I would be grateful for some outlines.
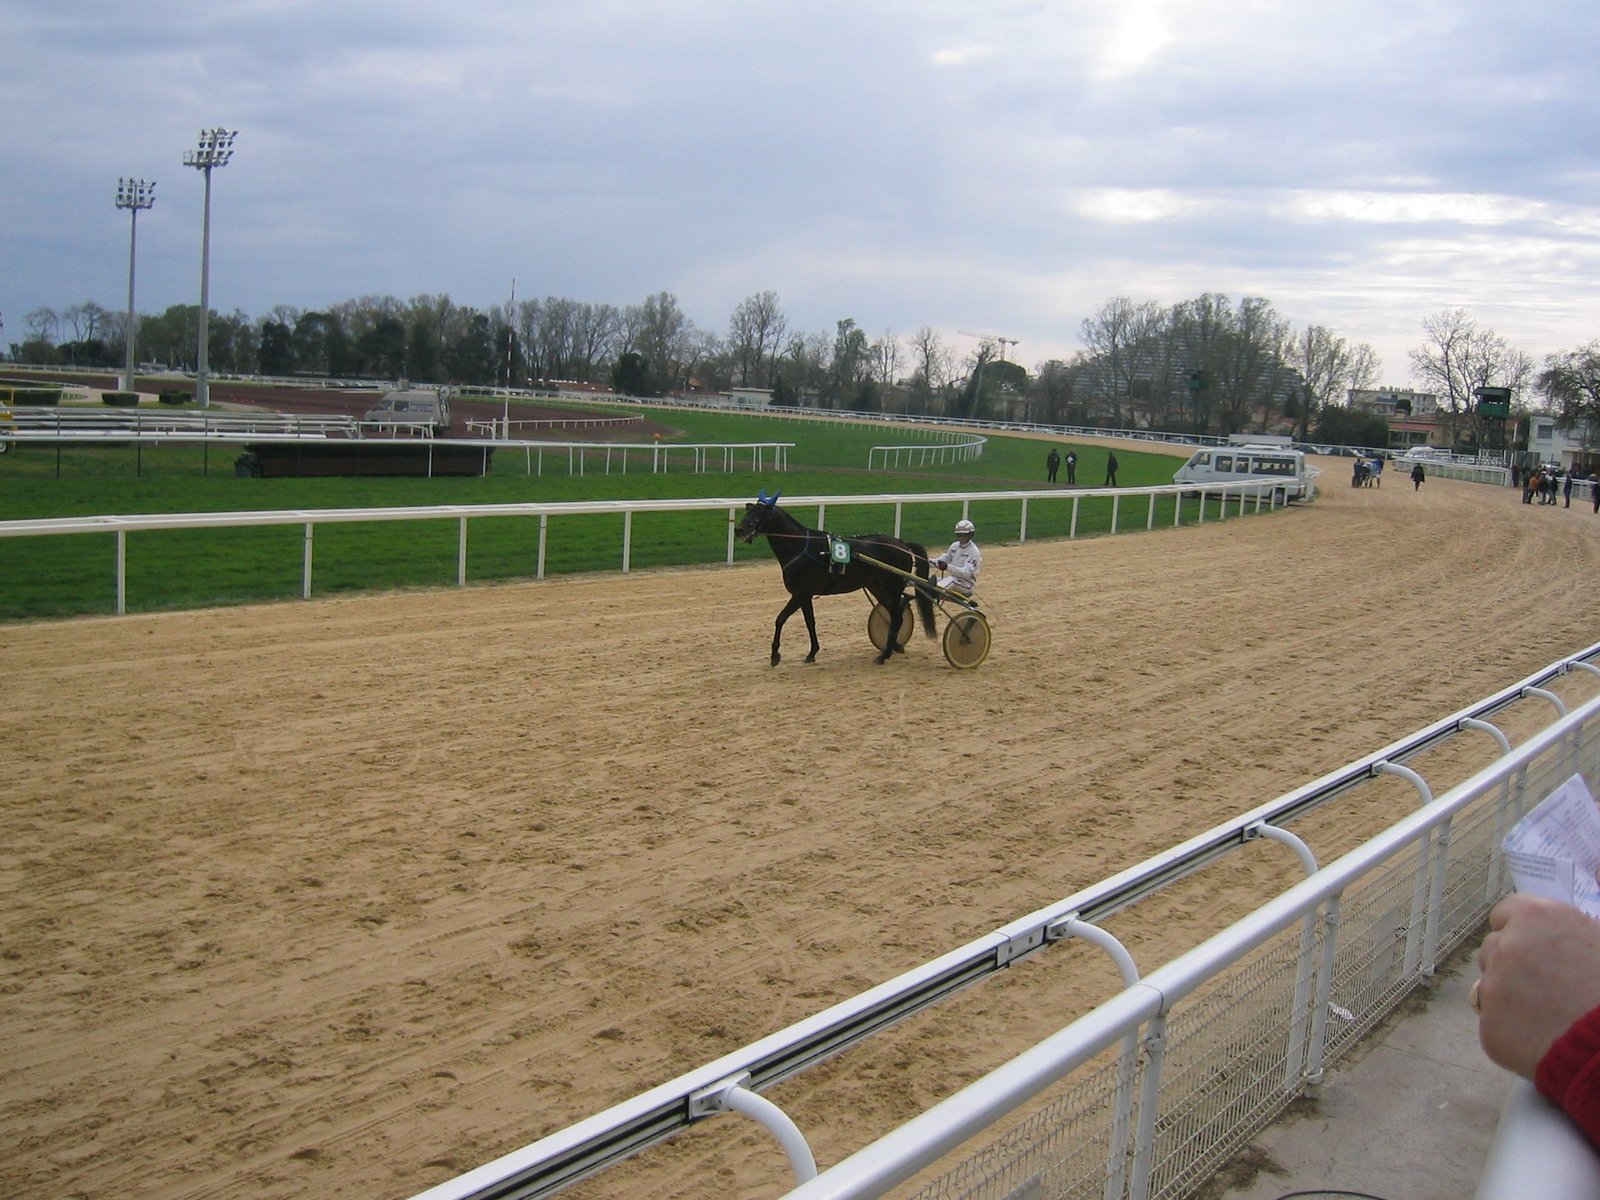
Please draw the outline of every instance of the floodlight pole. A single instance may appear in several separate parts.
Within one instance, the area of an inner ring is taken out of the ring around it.
[[[195,397],[197,405],[202,408],[209,408],[208,363],[209,320],[209,231],[212,169],[226,165],[231,158],[236,132],[218,127],[200,132],[196,150],[184,152],[184,164],[201,170],[204,176],[204,198],[198,350]]]
[[[119,178],[115,207],[130,210],[130,247],[128,277],[128,294],[124,391],[135,392],[135,353],[136,331],[135,287],[136,232],[138,210],[153,208],[155,181],[150,181]]]

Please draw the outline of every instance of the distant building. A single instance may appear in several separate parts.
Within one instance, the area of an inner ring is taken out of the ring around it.
[[[1373,412],[1386,418],[1427,416],[1437,413],[1439,400],[1435,394],[1400,388],[1381,387],[1376,389],[1350,389],[1347,394],[1347,405],[1353,409]]]
[[[1385,419],[1389,426],[1388,447],[1401,451],[1417,447],[1430,447],[1450,449],[1448,433],[1439,418],[1437,395],[1404,388],[1381,387],[1373,389],[1350,389],[1347,393],[1347,405],[1352,410],[1370,412]]]
[[[771,405],[774,390],[769,388],[733,387],[724,392],[722,396],[738,407],[766,407]]]
[[[1557,463],[1564,469],[1587,473],[1600,466],[1600,432],[1582,425],[1569,430],[1560,428],[1555,417],[1549,414],[1534,413],[1527,418],[1527,445],[1525,454],[1519,456],[1527,463]]]

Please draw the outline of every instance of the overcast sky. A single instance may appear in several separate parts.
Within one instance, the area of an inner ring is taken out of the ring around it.
[[[126,308],[129,216],[113,206],[119,176],[157,180],[156,206],[138,219],[137,304],[142,313],[198,302],[203,179],[181,161],[203,127],[238,129],[234,160],[213,176],[211,306],[259,318],[279,303],[309,310],[365,295],[440,293],[477,308],[546,295],[623,306],[667,290],[699,327],[723,334],[740,299],[771,289],[797,331],[829,333],[847,316],[873,337],[931,326],[963,353],[976,344],[960,330],[1017,339],[1009,356],[1029,368],[1078,348],[1082,320],[1115,295],[1170,304],[1209,291],[1267,297],[1297,328],[1316,323],[1379,351],[1387,384],[1405,384],[1424,317],[1458,306],[1536,358],[1600,338],[1600,18],[1592,0],[1114,0],[1024,3],[1001,0],[700,0],[672,5],[631,0],[464,0],[403,5],[362,0],[0,1],[0,344],[24,339],[29,311],[94,301],[114,311]]]

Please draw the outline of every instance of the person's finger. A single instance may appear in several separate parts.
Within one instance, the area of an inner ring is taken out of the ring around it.
[[[1494,905],[1489,914],[1489,927],[1493,931],[1502,929],[1511,921],[1523,898],[1515,894],[1502,899]]]

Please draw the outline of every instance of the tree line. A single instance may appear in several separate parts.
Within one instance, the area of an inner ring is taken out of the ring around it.
[[[928,326],[903,339],[888,332],[873,338],[851,318],[839,319],[831,333],[793,330],[775,292],[763,291],[740,301],[721,332],[697,327],[667,291],[626,307],[547,296],[484,309],[455,304],[447,295],[361,297],[316,311],[279,306],[255,320],[241,312],[209,314],[209,366],[215,373],[387,380],[493,388],[561,381],[595,384],[637,395],[725,391],[737,387],[771,389],[774,404],[815,404],[833,408],[1221,434],[1289,428],[1298,439],[1351,444],[1384,444],[1370,417],[1344,407],[1346,393],[1375,384],[1380,366],[1373,349],[1316,324],[1297,329],[1266,299],[1208,293],[1168,306],[1116,296],[1082,321],[1078,353],[1038,364],[1032,373],[1003,357],[1004,344],[990,339],[961,352]],[[1456,442],[1474,439],[1477,387],[1508,386],[1522,402],[1532,390],[1554,411],[1600,415],[1600,347],[1552,355],[1542,374],[1525,355],[1457,309],[1423,321],[1424,342],[1409,353],[1412,377],[1438,394]],[[10,348],[13,359],[33,363],[114,369],[122,364],[126,316],[90,302],[63,310],[39,309],[27,314],[28,337]],[[136,358],[174,370],[195,369],[199,307],[178,305],[137,319]]]

